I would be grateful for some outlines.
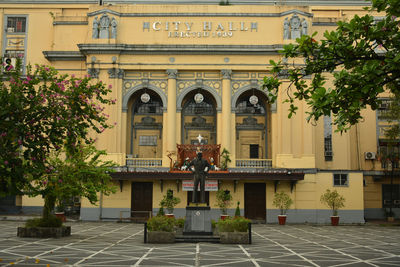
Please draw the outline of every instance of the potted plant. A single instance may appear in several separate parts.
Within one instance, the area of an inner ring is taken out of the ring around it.
[[[395,213],[389,209],[384,208],[385,217],[386,217],[388,222],[394,222],[395,218],[393,217],[395,217]]]
[[[332,209],[331,223],[333,226],[337,226],[339,222],[338,209],[344,207],[345,198],[339,194],[336,190],[331,191],[330,189],[327,189],[325,193],[321,195],[320,201],[327,206]]]
[[[279,193],[275,193],[274,197],[273,202],[272,204],[280,210],[280,215],[278,215],[278,220],[280,225],[285,225],[286,221],[286,212],[290,207],[293,203],[293,201],[290,197],[289,195],[284,192],[277,192]]]
[[[175,226],[175,220],[176,219],[165,216],[154,216],[147,221],[147,227],[148,231],[147,236],[147,241],[150,243],[174,243],[175,241],[175,234],[174,230]]]
[[[62,222],[66,222],[65,209],[64,201],[61,199],[59,199],[55,202],[57,202],[55,213],[55,215],[56,217],[61,219]]]
[[[221,154],[221,159],[222,157],[221,164],[221,169],[223,170],[227,170],[228,164],[230,162],[231,162],[230,156],[230,152],[224,148]]]
[[[165,207],[169,213],[165,215],[169,217],[174,217],[173,213],[174,209],[175,206],[180,203],[180,198],[176,197],[173,196],[173,190],[169,189],[168,188],[166,196],[165,194],[162,200],[161,199],[160,205],[162,208]]]
[[[230,207],[232,199],[232,195],[231,195],[229,190],[223,190],[221,189],[217,191],[216,196],[217,200],[217,204],[221,211],[221,219],[224,219],[229,216],[227,214],[227,209]]]

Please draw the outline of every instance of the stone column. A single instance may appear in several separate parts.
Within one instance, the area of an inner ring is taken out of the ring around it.
[[[229,151],[232,156],[235,153],[232,151],[231,140],[231,132],[234,133],[234,129],[231,129],[231,78],[232,70],[226,69],[221,70],[222,78],[222,124],[221,122],[222,130],[221,128],[222,139],[220,140],[221,146],[221,152],[225,148]],[[230,163],[233,164],[233,162]]]
[[[177,130],[176,121],[176,80],[178,71],[175,69],[167,69],[166,72],[168,76],[168,88],[167,97],[168,97],[166,122],[163,123],[166,128],[167,134],[166,138],[163,143],[163,166],[169,166],[169,160],[166,156],[167,151],[176,151],[176,128]]]

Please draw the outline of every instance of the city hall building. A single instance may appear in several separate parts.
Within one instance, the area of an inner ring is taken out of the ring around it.
[[[80,76],[89,75],[112,86],[111,98],[117,99],[116,105],[106,107],[110,123],[116,123],[115,127],[97,136],[97,148],[107,150],[109,158],[119,164],[112,176],[118,192],[109,196],[99,195],[100,202],[93,206],[85,199],[75,199],[82,220],[118,220],[122,218],[148,217],[157,213],[160,201],[169,189],[182,200],[174,210],[175,217],[183,217],[191,195],[193,174],[181,169],[185,159],[193,159],[197,147],[201,148],[206,159],[220,168],[224,159],[220,155],[225,148],[229,153],[228,170],[210,171],[206,186],[206,199],[210,206],[213,220],[221,214],[216,202],[216,189],[229,190],[234,199],[228,213],[232,215],[238,201],[242,215],[256,221],[275,223],[279,212],[272,204],[274,192],[286,191],[294,201],[288,213],[288,223],[327,223],[331,214],[330,210],[320,202],[320,195],[328,189],[335,189],[346,198],[345,207],[338,212],[343,223],[363,223],[365,219],[384,218],[384,209],[390,205],[390,188],[395,188],[392,199],[395,207],[400,207],[399,186],[397,176],[393,187],[389,186],[392,173],[378,159],[379,152],[387,148],[382,129],[388,124],[378,114],[386,108],[384,101],[379,112],[368,110],[363,111],[364,120],[343,134],[336,132],[328,116],[314,123],[306,123],[306,111],[310,108],[300,101],[296,102],[299,109],[295,116],[288,118],[288,104],[282,103],[289,83],[284,81],[277,103],[270,103],[266,91],[262,88],[263,78],[270,75],[270,60],[283,60],[279,52],[283,46],[306,34],[317,32],[316,38],[322,38],[323,31],[335,29],[337,21],[364,14],[365,1],[351,0],[327,1],[254,1],[248,0],[215,1],[91,0],[0,0],[1,52],[4,60],[21,56],[25,64],[45,64],[55,67],[59,72]],[[2,213],[16,211],[28,214],[41,211],[42,199],[23,196],[12,196],[1,200]]]

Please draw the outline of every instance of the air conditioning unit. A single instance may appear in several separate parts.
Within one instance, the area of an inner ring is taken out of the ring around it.
[[[394,200],[394,204],[396,205],[400,205],[400,200]]]
[[[10,28],[7,28],[7,32],[10,33],[12,33],[16,30],[12,27],[8,27]]]
[[[374,152],[365,152],[365,159],[368,160],[372,160],[376,159],[376,153]]]
[[[16,64],[16,58],[11,57],[7,57],[7,56],[3,58],[4,67],[4,71],[11,71],[15,70]]]

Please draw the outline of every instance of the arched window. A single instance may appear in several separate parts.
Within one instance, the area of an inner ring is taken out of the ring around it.
[[[163,117],[163,104],[161,99],[158,94],[150,90],[146,90],[141,90],[132,95],[130,102],[130,112],[128,119],[131,125],[129,135],[130,140],[127,154],[135,158],[162,158],[162,139]],[[149,94],[150,98],[146,103],[142,101],[141,96],[145,93]]]
[[[207,92],[203,90],[199,91],[196,90],[190,93],[185,97],[182,112],[182,144],[197,144],[198,142],[197,136],[200,134],[203,138],[202,144],[215,144],[216,140],[216,104],[212,96]],[[200,91],[203,96],[203,100],[197,104],[194,98],[195,94],[199,93]]]
[[[266,159],[268,156],[268,137],[267,124],[268,126],[267,99],[261,92],[254,92],[254,90],[248,90],[239,97],[236,103],[236,157],[239,159]],[[255,104],[250,103],[250,98],[254,95],[258,98],[258,102]]]

